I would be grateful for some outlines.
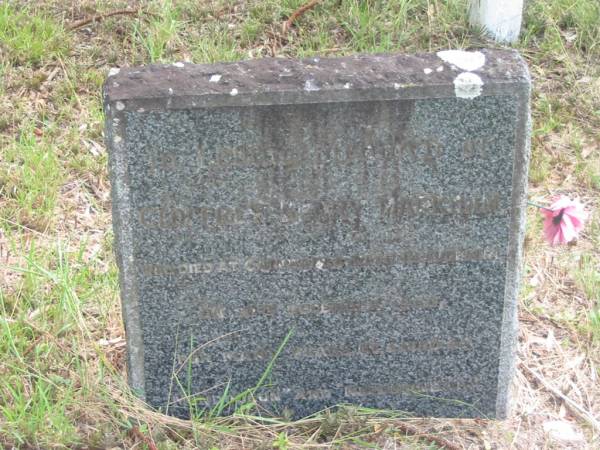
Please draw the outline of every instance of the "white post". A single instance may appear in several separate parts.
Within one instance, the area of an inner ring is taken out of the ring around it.
[[[523,0],[471,0],[470,9],[470,24],[476,26],[480,26],[486,30],[496,41],[500,42],[513,43],[518,39],[522,20]]]

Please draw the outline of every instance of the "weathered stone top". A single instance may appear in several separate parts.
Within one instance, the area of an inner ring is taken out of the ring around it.
[[[528,71],[525,63],[516,51],[484,49],[480,51],[463,51],[453,50],[429,54],[407,55],[361,55],[333,58],[314,57],[301,60],[269,58],[230,63],[204,64],[178,63],[153,65],[144,67],[112,69],[104,87],[104,98],[109,109],[112,102],[120,101],[119,108],[170,109],[185,109],[194,107],[300,103],[354,101],[362,101],[361,90],[367,100],[403,98],[439,98],[456,96],[467,98],[509,92],[520,86],[527,89],[530,83]]]

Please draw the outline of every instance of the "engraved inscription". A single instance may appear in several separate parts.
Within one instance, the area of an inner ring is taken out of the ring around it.
[[[285,169],[294,170],[302,167],[309,168],[315,168],[327,163],[342,165],[354,164],[361,165],[369,159],[376,159],[385,161],[391,166],[396,166],[407,163],[414,164],[423,164],[437,171],[437,160],[444,155],[444,149],[442,145],[437,139],[429,137],[408,137],[399,139],[382,130],[377,136],[372,131],[361,136],[361,140],[351,145],[337,141],[324,148],[319,152],[307,152],[306,149],[291,142],[283,142],[281,148],[277,149],[268,146],[264,147],[250,144],[243,144],[236,146],[215,146],[211,147],[203,143],[198,144],[196,154],[196,164],[199,169],[207,169],[219,171],[244,168],[265,169]]]
[[[331,398],[332,392],[328,390],[322,389],[302,389],[295,391],[294,400],[322,400]]]
[[[272,403],[281,401],[283,397],[290,397],[296,400],[326,400],[331,398],[335,394],[330,390],[320,388],[310,389],[305,389],[297,388],[295,389],[271,387],[255,395],[257,399],[262,402],[268,402]],[[208,394],[203,398],[206,404],[213,405],[222,400],[222,394]]]
[[[150,160],[151,175],[155,175],[154,176],[167,174],[175,170],[177,165],[177,160],[175,154],[171,152],[159,151],[160,152],[155,152],[155,156]]]
[[[387,354],[415,353],[420,352],[430,353],[440,351],[469,351],[472,347],[472,343],[467,340],[454,338],[447,340],[434,339],[414,341],[405,341],[384,343],[372,340],[360,342],[354,346],[341,343],[334,343],[317,346],[305,346],[293,347],[286,354],[286,358],[305,360],[328,358],[346,358],[372,356]],[[273,356],[273,349],[259,349],[252,351],[227,351],[215,353],[209,355],[199,352],[193,359],[194,363],[200,363],[208,359],[212,361],[224,361],[245,362],[270,360]]]
[[[171,230],[192,228],[210,230],[218,230],[250,224],[266,227],[302,225],[304,229],[316,231],[323,229],[328,230],[346,226],[355,231],[361,231],[364,220],[365,207],[360,200],[346,199],[292,201],[281,199],[267,201],[249,200],[237,206],[187,206],[164,203],[158,206],[143,207],[138,210],[138,220],[143,227],[151,229]],[[444,196],[424,193],[407,195],[399,189],[395,189],[392,195],[380,198],[377,205],[379,219],[386,224],[396,224],[421,217],[429,218],[451,216],[466,218],[501,214],[505,213],[501,208],[501,194],[497,192],[484,193],[477,196],[466,194],[451,196]]]
[[[268,202],[258,201],[249,201],[245,204],[240,206],[185,206],[163,205],[152,207],[146,207],[138,209],[138,220],[141,225],[150,229],[166,229],[199,228],[209,230],[224,229],[250,223],[266,227],[281,225],[293,225],[302,224],[304,228],[316,230],[321,229],[331,229],[343,225],[347,225],[354,230],[360,230],[361,207],[358,202],[346,199],[340,199],[327,202],[318,200],[308,200],[304,202],[295,202],[280,200],[273,200]]]
[[[500,211],[501,197],[500,193],[489,193],[481,196],[465,195],[457,195],[453,197],[445,197],[428,194],[414,194],[406,197],[400,190],[396,190],[391,197],[380,199],[381,218],[384,223],[396,223],[400,222],[408,217],[413,219],[417,216],[444,216],[449,215],[463,218],[473,216],[483,216],[496,214]]]
[[[389,266],[399,264],[417,264],[421,263],[444,264],[451,264],[459,262],[496,260],[503,255],[504,249],[488,247],[489,248],[446,248],[437,250],[427,249],[417,249],[389,255],[363,255],[332,257],[295,258],[277,259],[256,259],[221,261],[207,261],[195,263],[186,263],[177,265],[147,264],[143,266],[143,274],[147,276],[176,276],[240,271],[257,272],[292,271],[325,270],[339,270],[350,268],[376,266]]]
[[[347,386],[345,389],[345,395],[349,397],[376,397],[392,395],[427,393],[446,392],[467,389],[479,384],[481,380],[474,378],[460,380],[449,378],[441,380],[431,381],[420,383],[405,383],[388,385],[382,384],[376,384],[357,386]]]
[[[417,396],[422,395],[435,395],[441,392],[447,392],[467,390],[486,382],[479,377],[461,378],[453,378],[447,377],[439,380],[430,380],[418,383],[374,384],[367,384],[359,386],[348,386],[341,388],[344,396],[348,398],[367,397],[377,397],[407,395]],[[303,388],[292,389],[288,388],[270,387],[266,390],[258,394],[257,398],[261,401],[267,401],[273,403],[282,401],[285,397],[292,398],[297,401],[308,400],[324,400],[332,398],[336,394],[335,390],[317,388],[313,389]],[[205,396],[205,401],[209,404],[216,404],[222,399],[220,394],[210,394]]]
[[[289,305],[280,303],[274,304],[266,304],[235,308],[227,308],[217,304],[210,304],[202,303],[198,309],[198,314],[202,319],[221,320],[235,318],[247,318],[259,316],[272,316],[280,314],[297,316],[306,315],[353,314],[372,312],[384,309],[397,312],[419,309],[437,309],[446,305],[441,298],[432,295],[409,298],[371,298],[356,300],[335,299],[316,303],[293,304]]]
[[[463,143],[462,149],[462,153],[463,157],[468,158],[472,158],[477,156],[483,153],[483,149],[491,146],[492,141],[489,137],[481,136],[479,137],[474,137],[465,139]]]

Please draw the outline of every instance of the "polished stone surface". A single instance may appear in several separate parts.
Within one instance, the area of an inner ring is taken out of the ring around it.
[[[529,133],[529,77],[524,63],[516,52],[485,50],[471,54],[385,55],[303,60],[268,59],[216,65],[178,64],[122,69],[105,83],[106,138],[110,151],[114,227],[127,338],[130,385],[151,405],[176,416],[214,406],[226,390],[232,396],[255,386],[286,337],[290,337],[255,397],[264,414],[304,416],[341,403],[402,410],[421,416],[505,417],[507,411],[516,336],[516,300],[523,233]]]

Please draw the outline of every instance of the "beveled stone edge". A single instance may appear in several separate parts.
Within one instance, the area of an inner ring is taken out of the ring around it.
[[[128,181],[126,156],[127,152],[126,143],[122,138],[126,127],[126,119],[125,114],[116,114],[106,111],[105,132],[106,145],[109,149],[109,173],[111,185],[112,212],[114,240],[114,250],[119,271],[119,281],[123,321],[125,326],[127,355],[127,369],[129,385],[136,395],[145,401],[144,350],[140,317],[139,304],[133,247],[132,228],[132,213],[130,207],[130,193]]]
[[[512,211],[510,228],[506,274],[505,293],[500,341],[496,411],[496,419],[507,419],[511,409],[510,398],[511,388],[516,368],[516,358],[518,331],[518,306],[523,264],[523,247],[526,224],[528,173],[530,154],[530,135],[532,124],[531,120],[530,99],[531,90],[530,86],[523,87],[519,93],[519,112],[517,120],[516,146],[513,161]]]

